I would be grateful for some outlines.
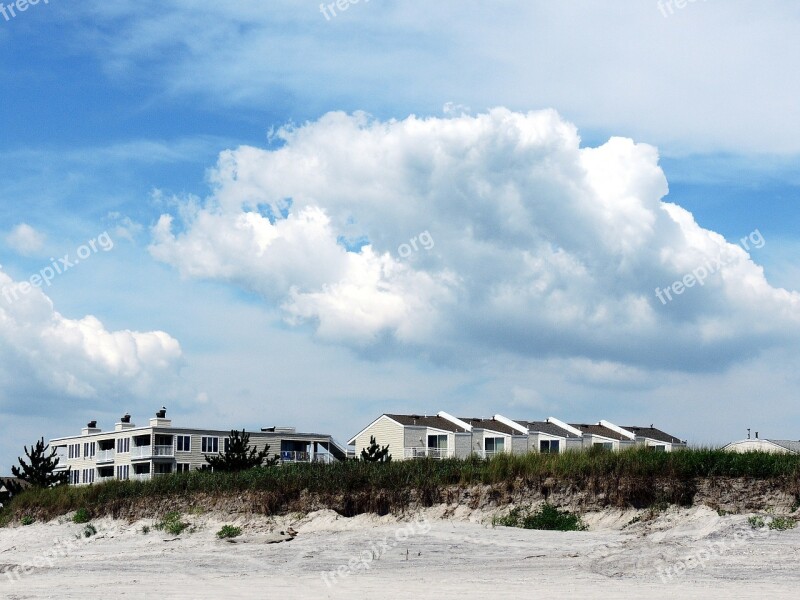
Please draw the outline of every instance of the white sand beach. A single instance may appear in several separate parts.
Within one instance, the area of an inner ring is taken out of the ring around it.
[[[53,522],[0,529],[0,595],[6,599],[50,598],[63,600],[103,598],[158,599],[183,598],[438,598],[531,597],[578,594],[585,598],[796,598],[800,579],[800,529],[786,531],[752,530],[745,515],[720,516],[710,508],[672,509],[648,521],[645,513],[610,511],[586,515],[589,532],[556,532],[490,527],[487,514],[458,507],[444,518],[445,507],[435,507],[402,519],[364,515],[347,519],[327,510],[293,518],[235,517],[209,513],[184,516],[196,529],[176,537],[154,529],[152,519],[130,523],[105,519],[92,521],[98,533],[90,538],[77,538],[83,528],[64,517]],[[243,534],[233,543],[216,539],[215,533],[227,522],[243,527]],[[290,542],[270,543],[291,525],[299,534]],[[152,527],[147,535],[141,532],[144,525]],[[646,519],[629,524],[637,515]]]

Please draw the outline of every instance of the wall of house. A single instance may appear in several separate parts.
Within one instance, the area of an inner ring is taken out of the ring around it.
[[[374,436],[378,444],[382,446],[389,445],[389,452],[392,456],[393,460],[402,459],[405,445],[404,440],[404,428],[398,423],[386,417],[381,417],[358,436],[355,441],[355,456],[360,458],[361,450],[368,447],[370,442],[370,436]]]
[[[455,458],[467,458],[472,452],[472,433],[458,433],[454,435],[455,445]]]
[[[512,436],[511,445],[511,450],[512,454],[520,455],[525,454],[529,451],[528,436],[524,435],[517,436]]]

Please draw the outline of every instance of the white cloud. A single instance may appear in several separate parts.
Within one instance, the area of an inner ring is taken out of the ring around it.
[[[15,227],[6,237],[6,242],[8,246],[18,253],[25,256],[33,255],[42,250],[45,240],[45,235],[26,223],[21,223]]]
[[[655,148],[617,137],[596,148],[582,148],[575,128],[551,110],[524,114],[497,108],[485,114],[446,119],[373,120],[362,114],[329,113],[316,122],[280,131],[284,146],[271,151],[248,147],[224,152],[211,176],[214,192],[204,203],[192,198],[182,204],[179,216],[163,215],[154,229],[152,256],[177,267],[183,275],[228,281],[260,294],[271,304],[281,306],[290,323],[311,322],[322,338],[361,348],[416,346],[443,358],[506,351],[528,356],[582,358],[616,364],[693,370],[714,369],[774,345],[790,344],[800,325],[799,294],[771,287],[744,249],[699,226],[688,211],[661,200],[668,190]],[[664,306],[653,294],[718,255],[725,258],[725,268]],[[401,259],[397,247],[422,231],[430,231],[436,246]],[[347,252],[340,240],[369,239],[361,250]]]
[[[80,319],[69,319],[55,311],[51,300],[37,287],[24,287],[0,270],[0,390],[0,407],[19,412],[27,412],[35,409],[31,399],[106,401],[138,399],[170,396],[178,381],[178,371],[182,363],[182,353],[178,341],[162,331],[140,332],[127,330],[108,331],[95,316],[88,315]]]

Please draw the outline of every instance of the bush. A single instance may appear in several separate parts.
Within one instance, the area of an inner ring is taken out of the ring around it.
[[[96,534],[97,532],[96,528],[91,524],[87,524],[83,529],[82,531],[83,537],[88,538]]]
[[[157,523],[154,527],[159,530],[162,530],[177,536],[190,526],[190,524],[182,521],[180,513],[176,511],[172,511],[165,515],[161,522]]]
[[[242,532],[242,528],[230,525],[224,525],[216,534],[219,539],[231,538],[238,537]]]
[[[588,529],[578,515],[574,515],[566,511],[562,511],[549,504],[544,504],[537,512],[533,512],[529,509],[515,508],[503,517],[495,517],[491,524],[513,527],[518,527],[527,529],[569,531],[582,531]]]
[[[33,524],[35,521],[34,517],[33,517],[29,515],[24,515],[21,519],[20,521],[23,526],[27,526]]]
[[[73,517],[73,522],[77,524],[81,524],[88,523],[91,519],[89,511],[85,508],[79,508]]]
[[[796,523],[793,519],[786,517],[774,517],[770,522],[768,526],[770,530],[777,530],[781,531],[795,528]]]
[[[760,529],[765,526],[765,522],[763,518],[758,516],[752,516],[748,518],[748,522],[753,529]]]
[[[142,534],[148,534],[150,531],[150,527],[146,525],[144,525],[141,530]]]

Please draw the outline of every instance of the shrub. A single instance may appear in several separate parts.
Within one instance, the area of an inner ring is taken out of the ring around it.
[[[765,527],[765,522],[763,518],[758,516],[752,516],[748,518],[748,522],[753,529],[759,529]]]
[[[238,537],[242,532],[242,528],[226,524],[216,533],[217,537],[221,539]]]
[[[491,524],[513,527],[518,527],[528,529],[570,531],[582,531],[587,528],[578,515],[574,515],[566,511],[562,511],[549,504],[544,504],[537,512],[533,512],[529,509],[515,508],[503,517],[495,517]]]
[[[176,511],[171,511],[165,515],[161,521],[155,525],[155,529],[166,531],[174,535],[179,535],[190,526],[190,524],[182,521],[180,513]]]
[[[77,524],[81,524],[88,523],[91,519],[89,511],[85,508],[79,508],[73,517],[73,522]]]
[[[35,521],[34,517],[33,517],[29,515],[24,515],[21,519],[20,521],[23,526],[27,526],[33,524]]]
[[[768,526],[770,530],[777,530],[781,531],[795,528],[796,523],[793,519],[786,517],[774,517],[770,522]]]
[[[148,534],[150,531],[150,527],[146,525],[144,525],[141,530],[142,534]]]
[[[82,531],[83,537],[88,538],[96,534],[97,532],[96,528],[91,524],[86,524]]]

